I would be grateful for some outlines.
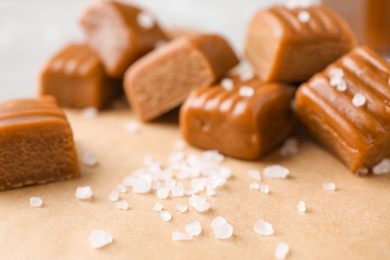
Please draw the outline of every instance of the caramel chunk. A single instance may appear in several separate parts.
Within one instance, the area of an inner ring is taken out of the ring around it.
[[[195,146],[205,149],[215,149],[226,155],[243,159],[255,159],[262,156],[284,140],[293,130],[295,120],[290,105],[294,95],[295,87],[277,83],[264,83],[257,79],[241,81],[236,77],[232,79],[223,79],[219,85],[201,88],[193,92],[182,106],[180,112],[180,129],[185,140]]]
[[[96,54],[93,53],[87,45],[81,44],[70,44],[63,49],[48,61],[44,66],[40,75],[40,95],[51,95],[55,97],[59,105],[69,107],[80,108],[92,106],[98,108],[102,108],[110,103],[122,93],[121,81],[108,78],[105,74],[101,63]]]
[[[355,39],[350,28],[344,20],[328,8],[320,6],[316,6],[305,8],[288,9],[282,6],[276,6],[266,10],[260,10],[250,22],[247,34],[245,53],[247,58],[254,68],[256,74],[264,81],[303,82],[352,49],[355,45]]]
[[[124,84],[125,92],[132,106],[142,121],[149,121],[157,117],[181,104],[191,91],[203,86],[210,86],[228,70],[238,63],[238,59],[230,46],[225,39],[217,35],[196,35],[189,37],[185,37],[176,39],[146,55],[129,68],[125,75]]]
[[[157,24],[153,15],[148,12],[135,7],[114,1],[98,1],[90,4],[80,18],[80,22],[87,36],[90,47],[98,54],[104,65],[107,74],[112,77],[122,77],[126,69],[136,60],[143,55],[152,50],[158,41],[165,41],[166,37]]]
[[[361,47],[355,49],[329,66],[322,72],[317,74],[308,82],[299,87],[296,97],[296,113],[304,124],[319,141],[342,160],[356,174],[366,174],[375,165],[385,158],[390,158],[390,65],[367,47]]]
[[[38,100],[17,100],[0,103],[0,190],[22,187],[22,186],[40,184],[74,178],[79,176],[79,172],[77,156],[74,144],[72,131],[64,113],[55,103],[54,99],[50,97],[43,97]]]

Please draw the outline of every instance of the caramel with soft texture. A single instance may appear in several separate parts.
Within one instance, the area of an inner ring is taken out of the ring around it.
[[[129,68],[125,75],[124,84],[124,90],[133,108],[141,120],[146,121],[152,120],[156,118],[181,104],[190,93],[192,91],[203,86],[209,86],[222,76],[231,68],[238,64],[238,59],[230,46],[226,40],[220,36],[216,35],[194,35],[194,36],[178,38],[144,56]]]
[[[288,85],[276,83],[264,83],[257,79],[253,79],[246,81],[241,81],[237,78],[233,78],[234,86],[233,90],[226,90],[220,85],[200,88],[191,94],[181,108],[180,113],[180,129],[185,140],[192,145],[205,149],[215,149],[226,155],[243,159],[256,159],[264,155],[284,140],[293,131],[295,120],[290,105],[294,95],[295,87]],[[249,97],[240,96],[239,89],[243,86],[249,86],[254,90],[254,94]]]
[[[79,169],[77,155],[74,144],[72,131],[64,113],[55,103],[54,99],[46,96],[36,100],[17,100],[0,103],[0,190],[22,187],[22,186],[40,184],[74,178],[79,176]]]
[[[260,10],[251,21],[248,27],[245,50],[245,54],[248,60],[252,65],[257,75],[264,81],[299,82],[303,82],[352,49],[355,45],[355,38],[351,30],[345,21],[330,9],[320,6],[314,6],[307,8],[288,9],[282,6],[276,6],[265,10]]]
[[[322,72],[317,74],[308,82],[299,87],[296,97],[296,112],[302,122],[320,142],[336,155],[356,174],[367,174],[369,170],[383,159],[390,157],[390,65],[366,46],[355,49],[329,66]],[[346,84],[346,91],[338,91],[336,86],[331,86],[332,77],[336,69],[343,71],[343,79]],[[366,98],[363,105],[357,107],[352,100],[358,92]]]

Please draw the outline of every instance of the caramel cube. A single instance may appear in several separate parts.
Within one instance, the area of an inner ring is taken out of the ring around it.
[[[81,44],[70,44],[55,55],[44,65],[40,75],[40,84],[39,95],[51,95],[55,97],[60,106],[77,108],[90,107],[103,108],[112,102],[112,101],[123,93],[120,81],[108,78],[105,74],[102,64],[97,56],[87,45]]]
[[[299,87],[296,97],[296,113],[302,122],[321,143],[340,158],[354,173],[359,175],[366,174],[377,164],[383,160],[390,157],[390,65],[370,49],[366,47],[358,47],[329,66],[322,72],[317,74],[308,82]]]
[[[316,73],[321,71],[328,65],[352,49],[355,45],[355,39],[351,30],[345,21],[333,11],[323,6],[314,6],[306,8],[299,8],[291,9],[281,6],[277,6],[264,10],[260,10],[251,21],[248,28],[246,41],[245,54],[248,60],[252,65],[257,75],[264,81],[299,82],[303,82],[307,80]]]
[[[50,97],[43,97],[38,100],[17,100],[0,103],[0,190],[22,187],[22,186],[40,184],[74,178],[79,176],[79,169],[77,156],[74,144],[72,131],[64,113],[55,103],[54,99]]]
[[[157,24],[154,17],[148,12],[133,6],[114,1],[97,1],[90,4],[80,18],[80,22],[87,36],[88,42],[90,46],[98,55],[102,61],[108,75],[112,77],[122,77],[126,69],[136,60],[140,57],[153,49],[158,42],[168,40]]]
[[[238,59],[227,41],[223,38],[217,35],[196,35],[189,37],[184,37],[176,39],[144,56],[129,68],[125,75],[124,84],[124,90],[132,106],[142,121],[148,121],[152,120],[181,104],[190,93],[191,91],[203,86],[209,86],[226,73],[229,69],[233,67],[238,63]]]
[[[264,83],[257,79],[242,81],[237,78],[222,80],[221,84],[214,86],[201,88],[193,92],[182,106],[180,112],[180,130],[185,140],[192,145],[205,149],[217,150],[226,155],[242,159],[256,159],[264,155],[284,140],[294,130],[295,120],[290,105],[295,93],[295,87],[288,85],[276,83]]]

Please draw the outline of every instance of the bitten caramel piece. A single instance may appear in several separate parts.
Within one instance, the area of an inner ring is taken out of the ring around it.
[[[223,79],[219,85],[201,88],[193,92],[182,106],[180,112],[180,129],[185,140],[192,145],[205,149],[215,149],[226,155],[243,159],[255,159],[264,155],[285,139],[293,131],[295,120],[290,105],[294,95],[295,87],[277,83],[264,83],[257,79],[241,81],[236,77],[232,79]]]
[[[317,74],[308,82],[299,87],[296,97],[296,113],[304,124],[319,141],[342,160],[357,175],[367,174],[372,167],[386,158],[390,158],[390,65],[367,47],[361,47],[355,49],[325,69],[325,71]]]
[[[40,75],[40,84],[39,95],[53,95],[57,100],[58,104],[62,106],[78,108],[89,107],[103,108],[109,104],[122,93],[121,81],[108,78],[105,74],[103,67],[96,54],[93,53],[87,45],[81,44],[70,44],[63,49],[48,61],[44,66]]]
[[[22,187],[22,186],[40,184],[74,178],[79,176],[79,172],[77,156],[74,144],[72,131],[64,113],[55,103],[54,99],[47,96],[37,100],[17,100],[0,103],[0,190]]]
[[[113,1],[98,1],[90,4],[80,18],[80,22],[87,36],[90,47],[98,54],[104,65],[107,74],[112,77],[122,77],[126,69],[136,60],[140,57],[153,49],[156,44],[161,41],[166,41],[166,37],[157,24],[153,16],[149,13],[136,7]]]
[[[251,21],[248,28],[245,51],[245,55],[254,68],[256,74],[264,81],[303,82],[352,49],[355,45],[355,39],[351,30],[345,21],[335,13],[326,7],[318,6],[303,8],[288,9],[282,6],[276,6],[266,10],[260,10]]]
[[[129,68],[125,75],[124,84],[125,92],[132,106],[142,121],[150,121],[181,104],[191,91],[203,86],[209,86],[222,76],[228,70],[233,67],[238,63],[238,59],[230,46],[225,39],[217,35],[195,35],[190,37],[184,37],[176,39],[146,55]]]

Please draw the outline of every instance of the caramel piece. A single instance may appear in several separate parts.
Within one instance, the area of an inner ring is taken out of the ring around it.
[[[277,83],[264,83],[257,79],[242,81],[235,77],[232,84],[223,80],[219,85],[201,88],[193,92],[182,106],[180,112],[180,129],[185,140],[192,145],[205,149],[215,149],[226,155],[243,159],[255,159],[264,155],[285,139],[293,130],[295,120],[290,105],[294,95],[295,87]],[[233,84],[232,90],[226,90],[226,86],[230,89]]]
[[[217,35],[195,35],[197,36],[185,37],[176,39],[146,55],[129,68],[125,75],[124,84],[125,92],[132,106],[142,121],[148,121],[152,120],[174,108],[182,103],[191,91],[203,86],[209,86],[222,76],[226,71],[233,67],[238,63],[238,59],[230,46],[225,39]]]
[[[276,6],[266,10],[260,10],[251,21],[248,28],[245,51],[245,55],[254,68],[256,74],[265,81],[299,82],[303,82],[352,49],[355,45],[355,39],[349,27],[345,21],[335,13],[326,7],[316,6],[305,8],[288,9],[281,6]]]
[[[361,47],[355,49],[329,66],[322,72],[317,74],[308,82],[299,87],[296,97],[296,113],[302,122],[321,143],[336,155],[356,174],[364,174],[383,159],[390,157],[390,65],[367,47]]]
[[[103,67],[96,54],[93,53],[87,45],[81,44],[70,44],[63,49],[48,61],[43,68],[40,77],[40,95],[53,95],[57,100],[58,104],[62,106],[78,108],[89,107],[103,108],[110,103],[122,93],[121,81],[110,79],[105,75]]]
[[[0,190],[22,187],[22,186],[40,184],[74,178],[79,176],[78,160],[74,144],[72,131],[64,113],[55,103],[54,99],[50,97],[44,97],[38,100],[17,100],[5,102],[0,104],[0,186]]]
[[[153,49],[156,44],[161,41],[166,41],[166,37],[157,24],[153,16],[149,13],[136,7],[113,1],[98,1],[90,4],[83,14],[81,15],[80,22],[87,36],[90,47],[98,54],[104,65],[107,74],[112,77],[122,77],[126,69],[136,60],[140,57]]]

